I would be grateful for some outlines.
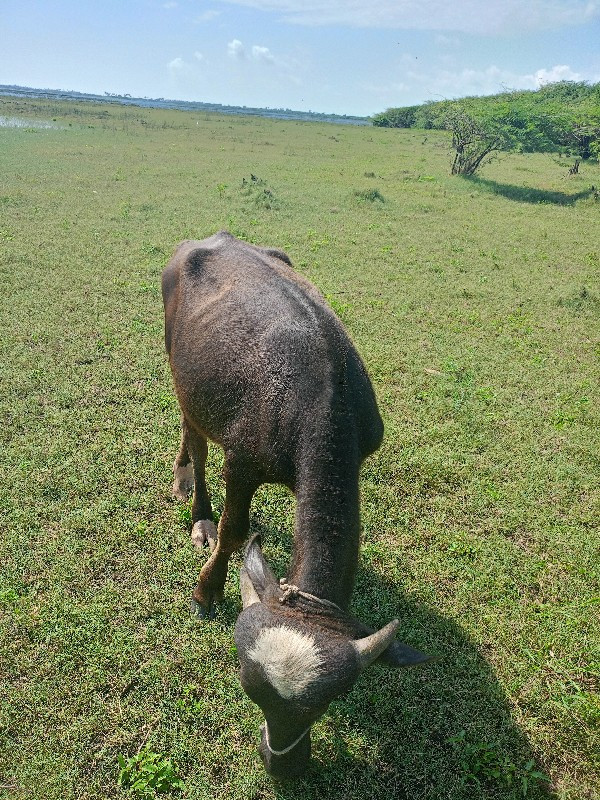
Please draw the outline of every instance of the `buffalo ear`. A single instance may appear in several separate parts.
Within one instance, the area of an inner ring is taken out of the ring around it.
[[[391,667],[409,667],[436,661],[437,657],[428,655],[409,646],[397,640],[393,640],[389,646],[384,650],[379,659],[379,663],[385,664]]]
[[[256,603],[260,603],[260,599],[248,575],[246,568],[243,565],[240,569],[240,587],[242,599],[243,610]]]
[[[260,601],[265,593],[270,588],[278,589],[278,583],[273,573],[267,563],[262,552],[260,541],[260,535],[256,534],[250,541],[247,547],[244,559],[243,571],[246,575],[241,574],[241,586],[243,580],[246,588],[241,590],[244,597],[244,591],[249,599],[256,597]],[[256,603],[256,598],[251,601]],[[243,606],[246,607],[245,601]],[[250,591],[251,586],[252,594]]]

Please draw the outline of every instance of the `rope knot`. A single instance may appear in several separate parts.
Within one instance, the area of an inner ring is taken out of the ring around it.
[[[292,584],[288,584],[286,578],[280,578],[280,587],[283,592],[283,595],[279,599],[282,604],[287,602],[290,598],[295,600],[301,592],[298,586]]]
[[[279,600],[282,604],[287,602],[291,599],[295,600],[300,597],[307,601],[314,606],[324,607],[335,612],[339,612],[344,616],[346,612],[342,608],[333,602],[324,598],[320,598],[310,593],[304,591],[295,585],[287,583],[287,578],[281,578],[279,582],[280,588],[283,593]]]

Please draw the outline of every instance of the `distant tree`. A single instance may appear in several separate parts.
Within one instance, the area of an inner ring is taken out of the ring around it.
[[[415,115],[420,106],[408,106],[410,107],[390,108],[372,117],[372,124],[379,127],[387,127],[406,128],[415,127]]]
[[[549,100],[545,103],[531,102],[533,93],[508,93],[491,103],[485,98],[470,98],[463,104],[456,101],[439,106],[443,127],[451,131],[454,157],[451,169],[452,174],[472,175],[499,151],[564,153],[580,160],[598,156],[600,152],[600,107],[593,105],[578,105],[571,107],[559,102]]]
[[[463,108],[454,104],[446,113],[444,119],[444,127],[452,133],[452,145],[455,153],[451,169],[452,175],[473,175],[479,167],[491,159],[494,153],[502,149],[506,144],[506,138],[502,129],[493,124],[492,120],[477,119]]]
[[[504,92],[498,95],[429,102],[422,105],[388,109],[373,118],[373,124],[391,127],[435,128],[449,130],[452,134],[453,153],[452,174],[472,175],[499,151],[559,153],[572,156],[578,161],[600,157],[600,83],[590,85],[584,82],[561,81],[543,86],[538,91],[520,91]]]
[[[588,109],[584,108],[575,113],[566,123],[561,134],[561,145],[569,152],[584,160],[600,157],[600,108],[594,109]]]

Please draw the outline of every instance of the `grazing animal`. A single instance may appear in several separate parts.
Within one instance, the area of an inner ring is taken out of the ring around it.
[[[166,345],[182,416],[182,439],[174,465],[174,495],[184,500],[193,485],[192,538],[197,546],[208,544],[212,552],[202,569],[193,596],[200,616],[211,616],[214,602],[222,599],[229,558],[247,539],[251,498],[261,483],[282,483],[297,496],[292,558],[287,578],[278,582],[267,564],[256,536],[249,543],[240,576],[243,610],[236,623],[235,634],[243,688],[265,713],[260,750],[267,771],[282,778],[304,772],[310,756],[310,729],[334,698],[351,688],[362,670],[378,658],[395,667],[425,662],[428,657],[394,640],[397,619],[375,633],[349,614],[348,607],[355,579],[359,546],[359,471],[362,460],[380,446],[383,429],[372,387],[364,367],[345,330],[316,288],[295,272],[285,252],[250,245],[223,231],[203,240],[180,243],[162,276]],[[225,452],[226,499],[217,534],[205,481],[207,439],[217,442]]]

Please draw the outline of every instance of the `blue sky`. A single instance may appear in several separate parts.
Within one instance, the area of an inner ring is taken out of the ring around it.
[[[367,115],[388,107],[473,94],[491,93],[506,88],[536,88],[542,83],[558,79],[600,81],[600,0],[210,0],[0,0],[0,83],[104,93],[111,92],[238,105],[280,107],[327,112]]]

